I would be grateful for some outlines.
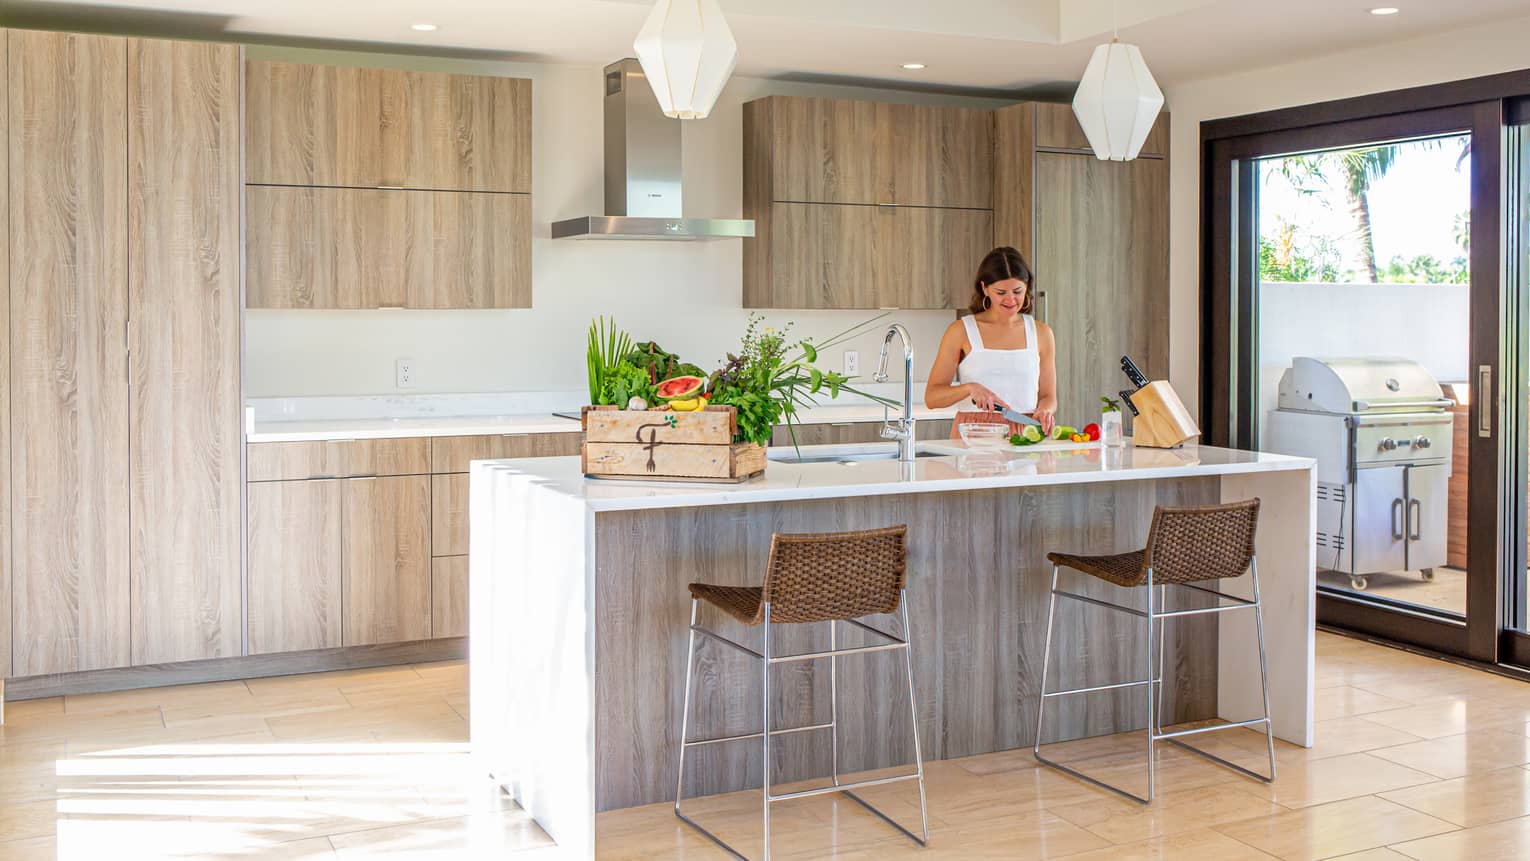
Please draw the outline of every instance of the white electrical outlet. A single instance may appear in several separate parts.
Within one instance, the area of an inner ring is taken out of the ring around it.
[[[843,354],[843,371],[845,375],[853,377],[858,375],[859,371],[858,352],[853,350],[846,350]]]
[[[405,358],[398,358],[395,365],[396,377],[395,383],[397,388],[413,388],[416,384],[416,367],[413,359]]]

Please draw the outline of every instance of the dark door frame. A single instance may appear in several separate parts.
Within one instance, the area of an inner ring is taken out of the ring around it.
[[[1505,364],[1524,374],[1501,336],[1506,313],[1519,312],[1502,267],[1505,116],[1509,100],[1530,95],[1530,70],[1205,122],[1201,125],[1201,356],[1200,416],[1204,439],[1211,444],[1249,448],[1253,441],[1254,342],[1257,329],[1257,260],[1255,158],[1469,131],[1473,136],[1470,182],[1472,199],[1470,299],[1473,323],[1469,344],[1474,381],[1478,369],[1486,367],[1492,375],[1487,398],[1475,390],[1470,405],[1471,435],[1468,532],[1468,616],[1464,624],[1373,599],[1318,592],[1318,617],[1320,622],[1483,662],[1530,655],[1530,638],[1507,629],[1501,593],[1502,573],[1524,564],[1523,531],[1518,532],[1518,551],[1500,528],[1499,505],[1517,498],[1499,465],[1513,463],[1506,452],[1523,451],[1523,420],[1514,408],[1499,416]],[[1487,437],[1476,434],[1483,418],[1491,424]],[[1524,518],[1504,518],[1511,529]],[[1517,378],[1509,388],[1524,391]]]

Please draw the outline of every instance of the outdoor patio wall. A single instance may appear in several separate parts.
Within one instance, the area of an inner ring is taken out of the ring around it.
[[[1442,383],[1464,381],[1468,379],[1469,289],[1466,285],[1289,283],[1265,282],[1259,286],[1259,428],[1262,433],[1267,414],[1276,407],[1279,378],[1295,356],[1326,358],[1399,357],[1419,362]]]
[[[1199,395],[1200,235],[1200,123],[1208,120],[1530,68],[1530,20],[1529,16],[1319,57],[1301,59],[1283,65],[1170,84],[1166,88],[1167,109],[1171,111],[1171,380],[1193,411]]]

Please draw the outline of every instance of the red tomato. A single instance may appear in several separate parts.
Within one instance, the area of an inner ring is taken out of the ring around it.
[[[1082,433],[1091,441],[1098,441],[1101,437],[1101,431],[1097,423],[1091,423],[1082,428]]]

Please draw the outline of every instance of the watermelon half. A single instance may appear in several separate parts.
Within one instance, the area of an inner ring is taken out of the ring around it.
[[[675,376],[667,379],[659,383],[656,390],[657,397],[665,401],[690,399],[696,397],[700,394],[705,383],[703,378],[696,376]]]

